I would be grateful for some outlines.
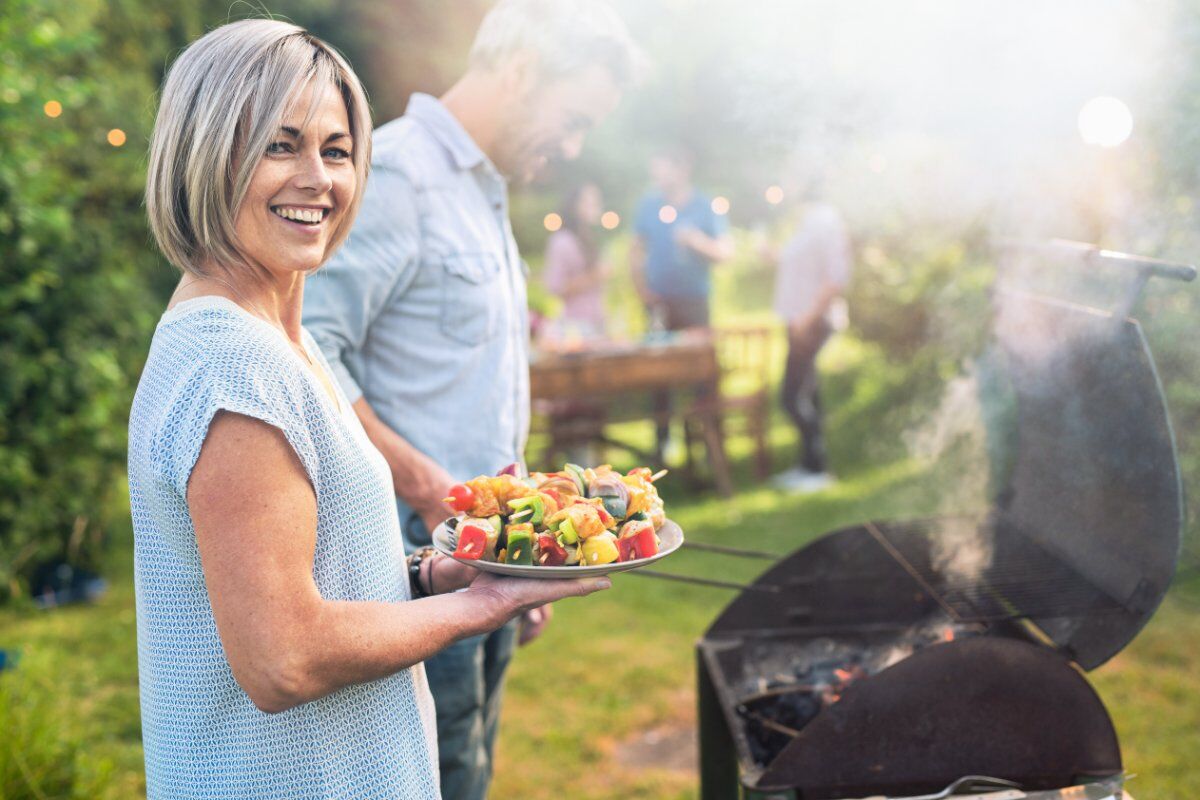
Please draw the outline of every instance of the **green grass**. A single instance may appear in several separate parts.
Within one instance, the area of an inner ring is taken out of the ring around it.
[[[608,593],[559,604],[556,617],[542,639],[517,654],[507,687],[493,796],[499,798],[685,798],[697,794],[697,770],[631,768],[623,763],[621,745],[647,730],[671,730],[694,725],[693,644],[733,593],[619,574]],[[0,610],[0,647],[20,647],[22,662],[0,680],[0,781],[0,799],[47,797],[132,798],[144,793],[139,735],[134,611],[128,541],[114,551],[111,591],[99,604],[47,612]],[[1200,728],[1200,679],[1193,668],[1200,643],[1200,586],[1175,591],[1145,631],[1127,650],[1091,676],[1120,732],[1128,770],[1139,775],[1130,786],[1136,797],[1169,799],[1200,797],[1200,774],[1193,766]],[[745,472],[748,443],[734,442],[742,490],[729,502],[709,495],[682,497],[679,485],[667,487],[669,509],[692,539],[787,552],[827,531],[867,518],[921,514],[936,506],[928,482],[911,464],[899,463],[851,476],[831,491],[809,497],[786,496],[753,485]],[[668,571],[733,580],[750,580],[762,565],[684,551],[663,563]],[[14,766],[14,750],[28,762],[25,772]],[[789,435],[780,429],[775,444],[789,445]],[[33,771],[41,792],[26,789]]]

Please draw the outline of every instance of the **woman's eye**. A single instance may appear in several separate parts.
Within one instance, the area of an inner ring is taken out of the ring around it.
[[[343,160],[348,159],[351,157],[349,152],[340,148],[329,148],[325,150],[325,157],[337,160]]]
[[[267,153],[270,155],[277,155],[291,152],[292,149],[290,144],[286,142],[273,142],[267,146]]]

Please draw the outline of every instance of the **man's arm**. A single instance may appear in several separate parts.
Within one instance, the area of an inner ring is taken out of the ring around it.
[[[441,501],[454,481],[441,465],[416,449],[375,414],[347,366],[349,357],[362,349],[372,325],[387,303],[410,286],[420,263],[420,231],[415,189],[404,175],[394,170],[376,167],[371,174],[356,223],[345,244],[307,284],[304,308],[304,324],[321,348],[373,444],[382,453],[391,469],[395,493],[422,516],[430,530],[449,515],[449,509]]]
[[[727,233],[711,236],[696,228],[681,228],[676,237],[677,241],[695,252],[714,265],[729,260],[734,255],[734,243],[732,237]]]
[[[414,447],[379,418],[363,396],[353,403],[353,407],[371,442],[385,458],[390,469],[395,493],[420,515],[427,529],[431,531],[454,512],[443,501],[455,481],[441,465]]]

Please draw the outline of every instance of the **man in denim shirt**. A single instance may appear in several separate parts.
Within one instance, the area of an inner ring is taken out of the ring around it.
[[[501,0],[485,18],[472,49],[468,72],[440,99],[414,94],[403,117],[379,128],[374,135],[371,175],[358,219],[345,245],[307,285],[303,320],[322,348],[369,436],[391,466],[402,528],[409,549],[429,544],[430,530],[451,513],[442,501],[452,484],[522,461],[529,423],[528,331],[525,268],[519,256],[508,218],[507,182],[529,180],[551,161],[577,157],[587,131],[615,107],[639,57],[624,26],[608,6],[595,0]],[[466,638],[425,663],[437,709],[443,797],[476,800],[487,796],[503,674],[511,655],[515,633],[511,627],[485,637]],[[536,635],[549,613],[539,608],[526,621],[526,639]]]

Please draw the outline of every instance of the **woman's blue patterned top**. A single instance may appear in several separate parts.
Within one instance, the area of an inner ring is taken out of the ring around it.
[[[435,715],[422,664],[377,681],[350,686],[276,715],[259,711],[233,677],[214,620],[186,498],[188,480],[214,415],[221,409],[259,419],[281,430],[304,466],[317,496],[318,518],[313,577],[327,600],[401,602],[411,599],[389,468],[370,442],[339,388],[340,410],[280,331],[222,297],[202,297],[181,303],[165,313],[156,330],[131,411],[128,468],[134,532],[140,690],[148,798],[439,798]],[[305,330],[304,347],[328,374],[328,365]]]

